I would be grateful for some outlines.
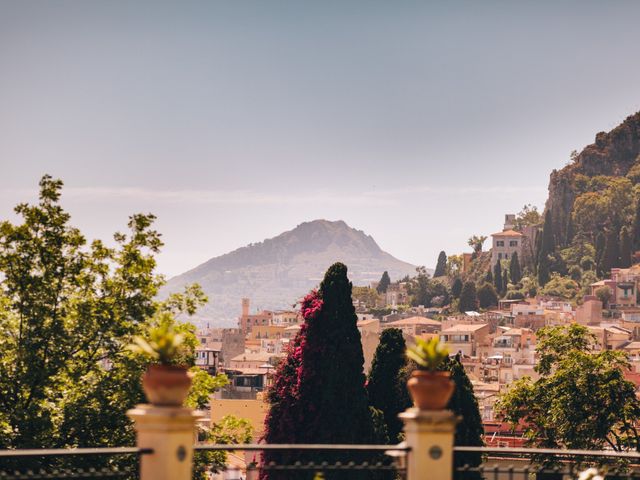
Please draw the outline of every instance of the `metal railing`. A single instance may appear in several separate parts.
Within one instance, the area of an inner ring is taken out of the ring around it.
[[[130,448],[93,448],[4,450],[0,451],[0,480],[42,479],[52,480],[63,479],[79,479],[118,478],[128,480],[135,480],[139,478],[139,459],[140,455],[152,453],[151,449]]]
[[[366,478],[387,479],[406,479],[406,458],[410,449],[403,445],[308,444],[261,444],[227,445],[215,444],[217,445],[195,445],[195,452],[209,452],[242,453],[244,466],[248,478],[288,479],[297,478],[313,478],[318,474],[325,474],[329,478],[360,478],[356,472],[366,473]],[[225,462],[225,466],[212,468],[213,473],[234,468]]]
[[[582,472],[589,468],[595,468],[599,474],[608,479],[640,479],[640,452],[619,452],[608,450],[572,450],[528,448],[454,447],[454,479],[459,480],[562,480],[577,479]]]

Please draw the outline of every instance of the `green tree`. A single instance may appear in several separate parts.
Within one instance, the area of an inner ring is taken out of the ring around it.
[[[493,285],[489,283],[485,282],[478,288],[477,293],[480,308],[484,309],[488,308],[492,306],[497,306],[498,302],[498,295]]]
[[[611,269],[619,266],[619,236],[615,230],[612,227],[606,234],[605,246],[601,261],[600,270],[604,275],[609,276]]]
[[[596,256],[595,254],[596,269],[599,276],[601,276],[605,273],[602,270],[604,253],[605,251],[606,237],[601,230],[596,236],[595,244],[595,248]]]
[[[499,259],[494,266],[493,276],[493,280],[495,288],[498,293],[502,291],[503,287],[502,273],[502,269]]]
[[[631,265],[632,257],[632,243],[629,230],[626,226],[621,229],[620,234],[619,261],[619,267],[624,268],[629,268]]]
[[[494,280],[491,268],[489,268],[485,276],[485,282],[492,284],[494,283]]]
[[[538,274],[538,282],[541,287],[545,285],[550,280],[550,261],[549,256],[555,251],[555,237],[553,229],[553,225],[551,211],[547,210],[545,214],[545,219],[542,234],[542,238],[539,252],[538,253],[538,264],[537,268]]]
[[[20,204],[14,209],[22,221],[17,225],[7,221],[0,223],[0,394],[0,423],[7,423],[8,429],[0,429],[0,448],[26,448],[121,445],[133,443],[134,433],[125,411],[144,400],[140,385],[140,376],[148,364],[126,349],[133,335],[143,335],[155,322],[178,313],[191,313],[207,299],[198,287],[189,287],[183,294],[173,295],[164,303],[154,300],[163,278],[154,273],[155,257],[162,245],[159,233],[152,229],[153,215],[134,215],[129,219],[128,232],[114,234],[114,245],[110,247],[97,240],[88,245],[80,230],[70,225],[70,216],[60,205],[62,182],[45,175],[40,182],[39,200],[36,205]],[[193,327],[185,324],[178,327],[188,336],[186,344],[194,347]],[[198,381],[194,401],[206,393],[207,386]],[[186,362],[193,365],[194,357],[192,348]]]
[[[449,362],[448,368],[451,373],[451,377],[455,384],[454,393],[447,408],[462,417],[463,421],[458,422],[453,443],[457,446],[469,446],[480,447],[484,446],[483,437],[484,429],[477,400],[471,383],[460,360],[460,356],[456,355],[454,359]],[[472,468],[478,468],[482,462],[482,454],[473,452],[465,452],[454,455],[454,466],[458,468],[467,465]],[[460,480],[481,479],[480,474],[476,472],[470,475],[471,472],[457,473],[453,477]]]
[[[604,308],[607,308],[610,300],[612,297],[612,293],[610,288],[606,286],[602,286],[598,288],[597,288],[595,292],[596,297],[602,302]]]
[[[398,388],[406,388],[406,385],[399,385],[401,369],[405,366],[405,354],[406,346],[401,329],[390,328],[383,331],[380,337],[380,342],[375,352],[367,383],[367,389],[370,405],[381,411],[390,443],[395,444],[399,442],[403,424],[397,415],[406,408],[399,403]]]
[[[441,251],[438,257],[437,264],[434,273],[433,277],[438,277],[442,276],[446,274],[447,264],[447,256],[445,252]]]
[[[517,214],[514,227],[518,231],[522,231],[525,227],[530,226],[536,226],[542,223],[542,217],[537,208],[538,207],[528,204],[524,205],[523,209]]]
[[[569,277],[562,276],[554,273],[549,281],[541,290],[542,294],[554,297],[556,297],[568,300],[576,300],[580,293],[580,287],[578,283]]]
[[[513,425],[523,425],[530,444],[535,447],[597,450],[608,448],[618,451],[638,448],[638,434],[635,426],[640,410],[633,383],[625,380],[624,373],[630,366],[623,352],[607,350],[595,352],[589,348],[594,339],[583,326],[573,324],[567,327],[545,327],[538,332],[537,350],[540,356],[536,371],[541,377],[535,381],[528,377],[516,381],[508,391],[500,397],[495,409],[503,419]]]
[[[514,252],[510,260],[509,269],[509,277],[512,283],[515,284],[519,283],[522,277],[521,270],[518,258],[517,252]]]
[[[384,271],[378,284],[377,288],[377,292],[380,294],[386,293],[386,292],[388,288],[391,283],[391,280],[387,271]]]
[[[453,298],[458,299],[460,296],[463,287],[463,283],[460,277],[456,277],[454,281],[453,282],[451,289],[451,294]]]
[[[460,296],[459,303],[459,311],[462,312],[470,311],[474,311],[478,309],[478,300],[475,283],[468,281],[464,283]]]
[[[640,250],[640,196],[636,196],[634,204],[635,208],[634,207],[635,213],[633,217],[633,225],[631,231],[633,250],[636,251]]]

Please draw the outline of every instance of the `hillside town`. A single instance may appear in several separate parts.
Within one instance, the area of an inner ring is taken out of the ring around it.
[[[399,329],[408,345],[417,337],[425,339],[438,338],[448,346],[453,356],[458,354],[472,383],[482,416],[487,444],[499,446],[522,446],[525,442],[521,434],[502,424],[494,412],[494,405],[500,394],[506,391],[513,382],[526,376],[537,379],[536,334],[541,328],[577,324],[585,326],[593,339],[591,347],[592,351],[615,350],[625,352],[633,368],[625,373],[626,378],[640,388],[640,308],[637,294],[640,281],[640,263],[627,268],[612,268],[608,279],[590,283],[588,292],[576,303],[559,296],[540,294],[525,298],[501,299],[490,308],[453,312],[451,305],[433,306],[409,306],[409,279],[391,282],[382,293],[366,299],[354,296],[353,301],[356,311],[364,358],[365,374],[369,371],[382,332],[388,329]],[[251,420],[259,436],[267,410],[263,394],[272,381],[272,376],[303,323],[302,315],[296,310],[271,311],[267,310],[252,311],[250,298],[242,298],[237,328],[205,328],[198,331],[199,345],[196,350],[197,365],[211,373],[226,373],[231,384],[214,394],[211,402],[212,422],[232,413]],[[493,265],[514,257],[526,258],[527,252],[535,242],[536,229],[528,227],[521,232],[514,230],[515,215],[505,215],[504,231],[492,234],[493,244],[489,254]],[[472,254],[463,254],[462,268],[470,268]],[[368,286],[368,292],[378,291],[380,283],[376,282]]]

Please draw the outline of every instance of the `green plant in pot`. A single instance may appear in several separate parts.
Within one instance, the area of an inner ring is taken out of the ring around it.
[[[441,410],[445,409],[454,391],[454,384],[450,377],[450,372],[441,370],[449,354],[448,348],[436,337],[426,340],[416,336],[414,345],[407,348],[406,356],[417,364],[417,370],[413,371],[407,385],[415,406],[421,410]]]
[[[172,323],[168,321],[162,321],[158,326],[151,329],[148,338],[135,336],[129,349],[148,358],[152,361],[142,379],[143,390],[150,403],[157,406],[182,406],[189,392],[192,381],[192,375],[188,370],[186,359],[188,355],[187,348],[184,344],[184,336],[174,330]]]

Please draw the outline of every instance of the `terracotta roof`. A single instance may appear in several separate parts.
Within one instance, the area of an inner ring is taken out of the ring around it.
[[[507,230],[500,232],[492,234],[490,235],[493,237],[499,237],[503,236],[505,237],[518,236],[523,236],[523,234],[514,230],[510,229],[512,230]]]
[[[479,330],[483,328],[488,326],[488,324],[457,324],[447,329],[442,331],[441,334],[453,333],[458,332],[466,332]]]
[[[386,326],[391,326],[414,325],[418,325],[422,324],[433,325],[441,325],[441,322],[430,319],[426,317],[418,316],[407,318],[387,323]]]

